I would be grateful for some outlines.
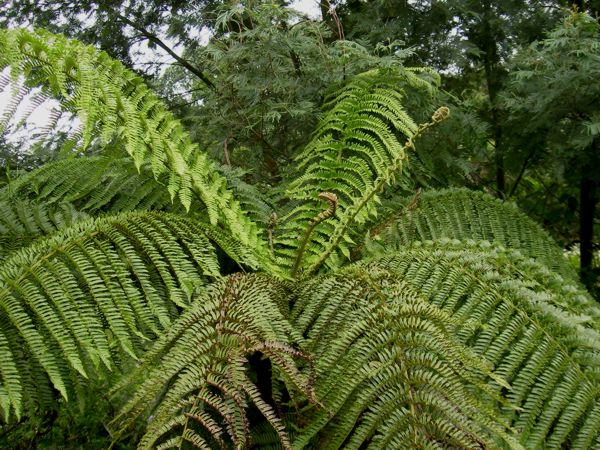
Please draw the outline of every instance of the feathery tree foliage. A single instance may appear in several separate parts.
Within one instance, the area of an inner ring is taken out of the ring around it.
[[[79,156],[55,162],[16,178],[0,190],[2,260],[0,270],[0,429],[8,443],[28,421],[58,414],[95,386],[109,386],[109,395],[95,397],[118,409],[106,426],[115,445],[133,429],[140,431],[139,448],[569,448],[582,449],[600,447],[600,309],[563,261],[559,247],[528,217],[484,194],[462,190],[423,193],[399,199],[397,189],[418,165],[414,154],[419,138],[448,117],[448,107],[433,108],[438,79],[430,70],[393,67],[366,72],[349,79],[324,100],[323,117],[298,159],[295,174],[278,195],[264,199],[231,170],[219,168],[189,139],[182,126],[138,77],[99,51],[48,32],[0,31],[0,69],[7,68],[16,91],[42,90],[82,123],[71,139]],[[432,116],[421,124],[414,117]]]
[[[582,279],[589,287],[593,286],[596,277],[593,273],[594,217],[598,196],[598,185],[600,179],[595,171],[590,169],[599,165],[600,114],[595,106],[600,99],[596,81],[600,78],[600,27],[597,20],[585,14],[574,12],[544,40],[524,50],[514,61],[515,68],[510,89],[505,93],[507,106],[513,123],[522,121],[527,116],[527,124],[514,133],[518,143],[531,141],[531,154],[537,163],[553,166],[555,177],[578,192],[579,229],[577,234],[580,242],[580,266]]]

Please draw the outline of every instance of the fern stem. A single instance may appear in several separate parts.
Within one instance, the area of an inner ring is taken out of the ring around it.
[[[296,279],[300,269],[305,250],[314,229],[318,224],[335,215],[337,207],[337,197],[335,194],[328,192],[320,192],[319,198],[328,202],[330,207],[320,213],[310,221],[309,225],[306,231],[303,239],[298,249],[297,255],[292,270],[292,277]]]

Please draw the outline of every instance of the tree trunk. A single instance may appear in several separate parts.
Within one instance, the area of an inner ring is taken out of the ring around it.
[[[497,121],[498,119],[494,116],[494,130],[495,150],[496,181],[496,195],[500,198],[505,198],[505,177],[504,154],[502,146],[502,136],[501,129]]]
[[[584,167],[581,174],[580,195],[580,278],[584,285],[589,288],[593,285],[594,281],[593,269],[592,265],[593,259],[593,232],[595,209],[597,201],[596,194],[596,182],[590,176]]]
[[[500,60],[497,49],[497,45],[490,21],[494,14],[489,1],[485,1],[483,4],[484,11],[483,18],[482,48],[483,52],[485,76],[491,112],[491,124],[493,133],[495,152],[494,156],[496,173],[496,192],[498,197],[504,198],[505,194],[505,176],[504,157],[502,143],[502,132],[497,101],[497,95],[500,90],[500,72],[498,66]]]

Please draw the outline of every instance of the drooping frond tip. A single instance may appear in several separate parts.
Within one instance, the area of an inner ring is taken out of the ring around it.
[[[105,53],[80,42],[39,30],[0,30],[0,71],[8,67],[16,81],[23,76],[26,89],[38,88],[60,102],[61,107],[76,115],[82,122],[78,149],[85,149],[94,142],[102,149],[116,140],[133,160],[138,171],[144,164],[149,164],[155,178],[164,177],[171,198],[178,197],[184,207],[189,210],[193,196],[201,199],[211,223],[228,228],[233,236],[243,242],[258,246],[260,242],[255,224],[249,219],[227,186],[226,179],[216,171],[213,163],[191,140],[187,131],[162,102],[146,85],[141,78]]]

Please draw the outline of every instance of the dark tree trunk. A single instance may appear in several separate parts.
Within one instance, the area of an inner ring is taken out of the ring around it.
[[[505,178],[504,155],[502,144],[502,130],[500,122],[499,111],[497,103],[497,95],[501,88],[499,64],[500,60],[498,53],[496,40],[490,22],[494,13],[491,8],[489,0],[482,3],[484,9],[483,20],[482,47],[483,52],[485,76],[491,112],[491,124],[493,132],[495,151],[494,155],[496,174],[496,192],[498,197],[503,198],[505,195]]]
[[[497,118],[494,118],[494,129],[495,151],[496,180],[496,195],[500,198],[505,198],[505,177],[504,154],[502,146],[502,131],[497,121]]]
[[[581,280],[586,287],[590,288],[594,281],[594,277],[592,264],[593,260],[593,232],[595,209],[597,201],[596,194],[596,181],[590,178],[589,169],[584,168],[582,169],[580,189],[580,276]]]

